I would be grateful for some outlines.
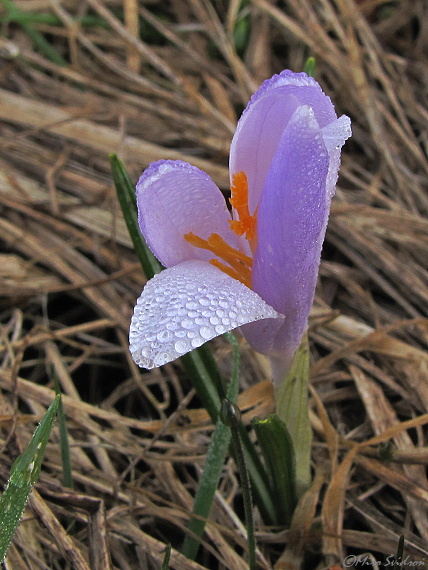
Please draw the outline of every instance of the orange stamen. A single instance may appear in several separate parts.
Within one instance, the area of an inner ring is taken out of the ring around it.
[[[251,289],[251,270],[253,261],[251,257],[232,247],[218,234],[211,234],[208,239],[204,239],[190,232],[184,235],[185,240],[194,247],[207,250],[213,253],[218,259],[213,259],[209,262],[233,278],[238,280]],[[254,252],[256,245],[256,235],[257,213],[250,215],[248,204],[248,183],[246,174],[242,171],[232,175],[231,197],[229,202],[235,210],[238,218],[229,222],[231,230],[239,236],[245,236],[249,243],[252,252]],[[227,265],[218,260],[223,260]]]
[[[239,272],[226,265],[222,263],[216,259],[212,259],[209,263],[221,270],[228,275],[237,280],[241,282],[249,288],[251,288],[251,271],[246,268],[239,269]]]
[[[248,206],[248,181],[245,172],[241,171],[232,176],[231,197],[229,201],[233,208],[236,210],[239,220],[234,220],[229,222],[232,230],[238,235],[244,235],[248,241],[253,240],[256,236],[256,226],[257,218],[256,214],[252,215],[250,214]]]
[[[252,266],[252,258],[243,253],[226,243],[222,237],[218,233],[211,234],[207,240],[201,238],[191,232],[184,235],[185,240],[193,246],[210,251],[219,257],[223,259],[232,265],[232,263],[240,262],[245,265]]]
[[[251,282],[251,274],[252,258],[227,244],[221,236],[217,234],[211,234],[207,240],[201,238],[192,233],[188,233],[183,236],[187,242],[196,247],[210,251],[228,264],[230,268],[215,259],[209,261],[214,265],[234,278],[239,280],[250,288]]]

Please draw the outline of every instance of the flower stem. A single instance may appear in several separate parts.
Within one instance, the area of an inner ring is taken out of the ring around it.
[[[291,368],[282,382],[276,388],[275,398],[276,402],[276,413],[285,424],[291,437],[294,448],[296,463],[296,492],[298,498],[307,490],[311,482],[310,462],[312,439],[312,431],[309,418],[308,401],[309,361],[309,352],[307,336],[305,336],[300,347],[296,352]]]
[[[245,520],[247,531],[247,536],[249,556],[249,566],[250,570],[255,570],[255,548],[254,525],[252,506],[252,500],[250,479],[246,465],[243,449],[241,443],[239,429],[241,421],[241,413],[237,405],[226,398],[222,401],[221,418],[224,424],[229,426],[231,430],[232,439],[234,451],[234,456],[240,476],[242,493],[244,506]]]
[[[249,557],[249,566],[250,570],[255,570],[255,548],[254,525],[252,506],[251,484],[240,436],[241,418],[241,413],[237,405],[225,396],[222,402],[220,417],[221,421],[226,425],[230,427],[234,452],[234,456],[238,469],[241,481],[241,486],[243,498],[245,518],[247,530],[247,534]],[[231,333],[224,334],[233,347],[233,354],[232,385],[237,385],[239,376],[239,346],[236,337]]]

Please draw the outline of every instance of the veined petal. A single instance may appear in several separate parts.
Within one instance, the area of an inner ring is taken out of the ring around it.
[[[329,155],[324,142],[322,132],[312,109],[307,106],[300,106],[293,115],[279,142],[270,168],[267,174],[258,212],[258,244],[254,257],[252,277],[252,287],[267,303],[287,317],[275,337],[272,348],[280,352],[296,350],[307,324],[308,317],[314,294],[322,245],[329,213],[330,199],[326,187],[329,165]],[[247,339],[258,350],[255,340],[244,332]]]
[[[261,319],[282,317],[255,293],[240,282],[232,278],[210,264],[202,261],[195,260],[185,262],[163,271],[148,282],[137,302],[131,322],[129,339],[132,357],[139,366],[150,369],[167,363],[200,346],[209,340],[244,324]]]
[[[230,229],[228,222],[231,218],[224,198],[220,190],[206,173],[183,161],[162,160],[151,164],[140,177],[136,189],[139,222],[141,231],[153,253],[165,267],[169,267],[190,259],[211,260],[214,254],[202,249],[195,248],[185,241],[184,234],[192,232],[205,240],[214,232],[220,235],[233,247],[237,246],[236,236]]]
[[[330,98],[324,94],[318,83],[312,78],[303,73],[296,73],[286,70],[264,82],[251,99],[240,119],[232,141],[230,153],[230,170],[231,176],[237,172],[243,171],[247,174],[250,197],[250,208],[251,214],[258,204],[268,170],[272,161],[283,132],[298,106],[307,105],[312,108],[316,119],[321,128],[336,120],[337,116]]]

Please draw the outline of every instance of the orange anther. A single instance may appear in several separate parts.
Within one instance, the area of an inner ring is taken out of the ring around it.
[[[226,262],[231,267],[228,267],[216,259],[211,260],[211,263],[234,278],[239,280],[250,288],[251,281],[251,274],[252,258],[227,244],[223,238],[217,234],[211,234],[207,240],[201,238],[190,232],[184,235],[185,240],[193,246],[210,251],[215,255]]]
[[[245,235],[247,240],[253,240],[256,236],[256,214],[252,215],[250,214],[248,206],[248,181],[245,172],[241,171],[232,176],[231,197],[229,201],[232,206],[236,211],[239,219],[231,221],[230,224],[231,229],[238,235]]]
[[[216,259],[212,259],[209,263],[221,270],[228,275],[237,280],[241,282],[249,288],[251,288],[251,272],[247,267],[243,267],[238,270],[236,270],[222,263]]]
[[[210,251],[219,259],[211,259],[210,263],[220,269],[231,277],[240,281],[251,289],[251,278],[252,258],[231,246],[218,234],[214,233],[209,236],[208,239],[204,239],[190,232],[184,235],[185,240],[194,247]],[[256,244],[256,213],[251,216],[248,206],[248,183],[246,174],[242,171],[233,175],[232,182],[230,203],[237,213],[238,219],[230,221],[230,226],[233,232],[242,237],[245,233],[245,237],[249,242],[251,251],[254,251]],[[227,265],[218,260],[223,260]]]

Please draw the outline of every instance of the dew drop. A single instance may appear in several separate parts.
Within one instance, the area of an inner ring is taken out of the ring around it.
[[[193,348],[196,348],[200,346],[204,343],[204,340],[200,337],[198,336],[193,339],[192,338],[191,344]]]
[[[208,340],[212,338],[214,333],[213,329],[209,327],[204,326],[200,328],[199,332],[201,336],[204,340]]]
[[[180,341],[176,341],[174,347],[177,353],[182,354],[188,351],[189,347],[189,345],[187,341],[185,340],[178,340]]]
[[[171,360],[171,355],[167,352],[163,352],[159,353],[155,356],[154,361],[155,366],[161,366],[165,364]]]
[[[194,326],[194,322],[192,319],[186,318],[182,320],[181,325],[183,328],[188,329],[192,329]]]
[[[167,330],[163,330],[158,333],[157,333],[156,337],[159,342],[166,342],[170,340],[172,336],[171,332]]]

